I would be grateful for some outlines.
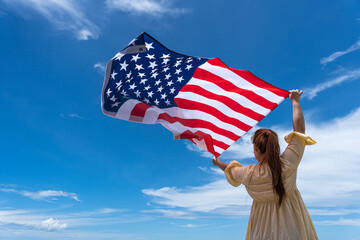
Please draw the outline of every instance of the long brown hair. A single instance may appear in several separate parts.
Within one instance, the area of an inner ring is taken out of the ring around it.
[[[272,175],[272,182],[273,188],[279,196],[279,206],[280,206],[285,195],[285,189],[282,180],[282,168],[280,158],[280,148],[277,134],[273,131],[269,129],[258,129],[254,134],[252,138],[252,142],[258,149],[263,157],[260,162],[260,167],[263,163],[267,163],[271,171]]]

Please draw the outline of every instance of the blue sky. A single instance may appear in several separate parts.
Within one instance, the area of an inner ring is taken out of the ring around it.
[[[307,124],[307,133],[319,143],[307,148],[298,172],[298,186],[311,215],[320,239],[360,239],[360,151],[360,109],[358,93],[360,88],[360,4],[358,0],[335,1],[234,1],[106,0],[91,1],[51,0],[0,0],[0,106],[2,110],[0,129],[1,168],[0,173],[0,239],[122,239],[126,240],[245,239],[251,200],[243,187],[235,188],[229,185],[220,171],[212,167],[211,156],[183,140],[172,140],[172,134],[160,125],[144,125],[123,121],[103,115],[100,106],[100,96],[106,62],[144,30],[170,49],[184,54],[209,58],[218,57],[231,67],[248,70],[267,81],[283,89],[304,89],[302,104]],[[291,102],[287,99],[257,126],[275,129],[281,138],[291,131]],[[245,164],[254,164],[249,132],[221,156],[226,162],[235,159]]]

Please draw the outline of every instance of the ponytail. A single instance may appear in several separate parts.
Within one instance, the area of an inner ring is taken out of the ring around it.
[[[282,201],[285,195],[285,189],[282,180],[282,168],[280,158],[280,148],[277,134],[273,131],[269,129],[258,129],[255,133],[252,140],[254,145],[258,148],[260,152],[264,157],[260,163],[260,167],[265,161],[267,163],[271,171],[272,175],[272,183],[274,191],[278,194],[279,198],[279,206],[281,206]]]

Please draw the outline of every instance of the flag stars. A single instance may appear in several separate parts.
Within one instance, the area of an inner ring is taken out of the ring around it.
[[[156,79],[156,78],[159,74],[156,72],[152,74],[151,77]]]
[[[121,95],[122,94],[124,98],[127,98],[127,94],[125,90],[124,89],[121,91]]]
[[[143,101],[147,103],[145,104],[150,104],[150,103],[149,99],[145,98],[144,99]]]
[[[150,85],[149,85],[144,88],[147,92],[151,87]]]
[[[177,67],[182,64],[180,63],[183,61],[179,60],[174,64],[174,67]]]
[[[140,98],[141,92],[138,90],[134,92],[137,98]]]
[[[139,71],[142,69],[144,69],[142,64],[137,65],[139,64],[134,64],[136,65],[135,68],[136,69]]]
[[[165,58],[164,60],[163,58],[162,64],[166,65],[170,60],[169,58]]]
[[[164,54],[160,57],[163,58],[170,58],[170,54]]]
[[[124,56],[126,55],[120,52],[116,54],[114,58],[116,59],[114,60],[119,60],[120,62],[120,59]]]
[[[156,61],[152,61],[154,62],[150,62],[150,64],[148,68],[152,68],[153,69],[157,66],[158,66],[156,63]]]
[[[154,103],[157,105],[159,105],[160,102],[156,99],[155,98]]]
[[[179,75],[182,71],[181,69],[176,69],[175,74]]]
[[[181,82],[180,83],[184,80],[183,76],[179,77],[178,76],[177,82]]]
[[[133,90],[137,87],[134,82],[133,84],[129,86],[129,89]]]
[[[157,91],[161,93],[163,89],[163,87],[162,86],[158,87],[158,90]]]
[[[169,67],[165,67],[162,71],[162,72],[166,72],[171,69]]]
[[[145,57],[149,59],[150,60],[155,59],[155,56],[154,58],[155,54],[151,55],[149,54],[148,53]]]
[[[171,103],[167,98],[165,102],[167,105],[167,106],[171,105]]]
[[[129,82],[134,79],[132,77],[130,78],[125,82]]]
[[[169,74],[167,74],[165,75],[165,79],[168,80],[171,76],[170,72]]]
[[[120,102],[116,102],[112,104],[111,103],[111,108],[115,107],[119,107],[118,106]]]
[[[131,70],[127,75],[126,73],[126,78],[130,78],[132,73]]]
[[[145,73],[142,73],[138,72],[138,76],[141,78],[143,78],[145,75]]]
[[[162,94],[161,95],[161,99],[166,99],[167,95],[166,93]]]
[[[192,64],[190,64],[186,66],[186,69],[189,70],[193,67]]]
[[[117,98],[116,99],[114,94],[110,99],[110,100],[114,102],[118,99]]]
[[[113,92],[110,90],[110,89],[109,87],[106,93],[107,97],[109,98],[111,93]]]
[[[111,78],[115,80],[115,76],[119,73],[114,72],[116,71],[114,69],[111,75]]]
[[[140,84],[144,84],[144,86],[147,80],[148,82],[148,79],[141,79]]]
[[[156,86],[160,84],[161,82],[161,80],[157,80],[155,83]]]
[[[147,92],[149,98],[151,98],[154,93],[151,91],[149,92]]]
[[[168,82],[167,81],[167,86],[172,86],[170,85],[174,84],[172,80]]]
[[[122,70],[124,70],[126,71],[126,69],[129,64],[126,63],[126,59],[124,62],[120,64],[121,66],[120,72]]]
[[[140,58],[138,53],[137,55],[133,55],[131,61],[133,61],[137,62],[138,59],[141,59],[141,56]]]
[[[115,83],[116,85],[116,89],[119,89],[116,91],[119,91],[122,86],[122,81],[120,80],[119,82]]]
[[[150,43],[145,42],[146,48],[149,52],[150,49],[154,49],[154,48],[153,45],[152,47],[153,43],[154,42]]]
[[[176,89],[174,87],[170,89],[170,93],[173,94],[174,94]]]

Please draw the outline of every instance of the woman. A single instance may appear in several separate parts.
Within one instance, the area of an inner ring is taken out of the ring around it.
[[[221,162],[219,158],[213,158],[213,164],[223,170],[229,183],[235,187],[241,184],[245,185],[247,191],[253,200],[248,226],[246,238],[252,240],[271,239],[276,240],[281,239],[308,240],[318,239],[314,226],[299,191],[296,186],[297,169],[303,154],[305,146],[317,143],[309,137],[305,135],[305,123],[301,107],[299,102],[302,91],[292,90],[289,94],[293,109],[293,132],[286,136],[285,140],[289,143],[285,151],[280,156],[280,151],[277,134],[273,131],[269,129],[260,129],[256,131],[252,139],[254,147],[254,154],[259,163],[254,166],[250,165],[244,167],[234,160],[229,164]]]

